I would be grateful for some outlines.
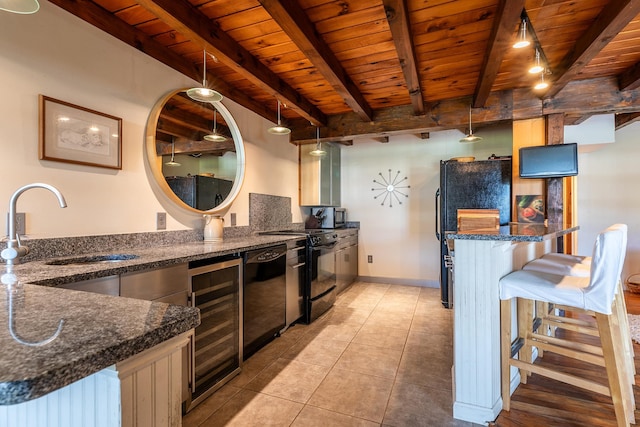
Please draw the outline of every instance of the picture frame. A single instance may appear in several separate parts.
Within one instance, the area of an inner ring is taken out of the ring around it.
[[[545,219],[545,206],[544,197],[541,195],[516,195],[517,218],[519,223],[538,223],[536,224],[544,223]]]
[[[39,159],[44,160],[122,170],[122,119],[117,117],[66,102],[43,95],[39,95]]]

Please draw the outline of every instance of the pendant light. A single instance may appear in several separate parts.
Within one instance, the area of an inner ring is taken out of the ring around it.
[[[543,70],[540,75],[540,80],[534,87],[535,90],[543,90],[547,88],[548,88],[549,84],[548,82],[544,80],[544,76],[545,72]]]
[[[174,158],[175,154],[175,143],[173,138],[172,136],[171,149],[172,147],[171,155],[171,159],[170,161],[165,163],[165,165],[175,167],[180,166],[182,165],[178,162],[176,162]]]
[[[277,102],[277,125],[268,129],[268,132],[272,134],[279,135],[285,135],[290,134],[291,130],[285,126],[282,126],[281,122],[280,105],[281,105],[279,99]]]
[[[215,142],[222,142],[226,141],[227,138],[223,135],[217,132],[217,111],[214,107],[213,126],[213,132],[210,134],[204,136],[203,138],[208,141]]]
[[[540,51],[537,47],[535,50],[535,61],[533,65],[528,71],[532,74],[536,74],[540,73],[544,71],[544,68],[541,62],[540,55]]]
[[[471,106],[470,104],[469,111],[469,134],[463,138],[459,140],[459,142],[464,143],[474,143],[479,141],[483,139],[482,138],[473,134],[471,118]]]
[[[206,65],[207,61],[206,54],[206,49],[203,52],[204,61],[203,62],[203,78],[202,87],[197,87],[189,89],[186,92],[189,97],[197,101],[204,102],[213,102],[220,101],[224,98],[220,93],[212,89],[206,88]]]
[[[37,0],[0,0],[0,11],[3,11],[20,14],[31,14],[35,13],[39,10],[40,6]]]
[[[519,36],[517,41],[513,44],[513,48],[519,49],[522,48],[526,47],[530,45],[530,42],[527,35],[527,20],[523,16],[520,26]]]
[[[319,137],[319,133],[320,133],[319,127],[316,127],[316,148],[309,153],[312,156],[320,157],[325,155],[326,151],[322,149]]]

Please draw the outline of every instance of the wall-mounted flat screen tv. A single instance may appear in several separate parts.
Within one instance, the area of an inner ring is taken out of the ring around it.
[[[519,173],[521,178],[552,178],[559,177],[574,176],[578,174],[578,158],[577,143],[569,143],[567,144],[561,144],[540,146],[522,147],[519,151]]]

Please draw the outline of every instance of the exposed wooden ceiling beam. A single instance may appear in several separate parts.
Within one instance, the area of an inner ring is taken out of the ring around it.
[[[624,113],[615,115],[615,130],[618,130],[630,124],[640,120],[640,112],[633,113]]]
[[[565,115],[564,120],[564,124],[565,126],[570,125],[577,125],[582,123],[588,119],[593,116],[590,114],[586,114],[584,115]]]
[[[619,92],[616,78],[600,78],[572,82],[559,94],[551,100],[542,100],[531,96],[530,89],[521,89],[512,91],[492,92],[489,96],[487,107],[474,110],[474,127],[508,121],[530,119],[552,114],[587,115],[610,113],[614,111],[633,112],[640,110],[640,89]],[[460,98],[438,102],[430,105],[425,116],[413,116],[410,106],[393,107],[377,111],[374,122],[363,122],[354,114],[330,116],[327,128],[322,130],[321,141],[338,141],[365,138],[373,139],[381,135],[414,134],[451,129],[461,129],[468,125],[468,112],[469,98]],[[315,143],[315,127],[309,126],[298,120],[292,128],[291,142],[297,144]],[[598,97],[591,96],[597,92]]]
[[[202,72],[191,62],[160,44],[141,31],[127,24],[106,10],[98,6],[94,2],[86,0],[49,0],[49,2],[74,15],[160,62],[171,68],[196,81],[202,81]],[[269,120],[273,120],[273,111],[269,109],[262,103],[257,102],[213,75],[208,73],[207,81],[213,84],[220,93],[242,106]]]
[[[640,85],[640,63],[637,63],[629,69],[622,73],[619,77],[619,86],[621,90],[626,90],[637,89]]]
[[[415,115],[423,115],[425,110],[424,100],[417,67],[417,63],[407,5],[406,0],[384,0],[385,11],[401,66],[404,77]]]
[[[564,58],[559,66],[554,69],[555,76],[549,90],[543,95],[545,99],[552,98],[571,82],[588,63],[627,25],[640,13],[640,0],[616,0],[609,3],[589,28],[578,40],[575,45]]]
[[[344,100],[349,107],[364,120],[369,121],[373,118],[373,113],[371,108],[360,91],[348,75],[339,61],[322,38],[318,37],[317,31],[305,12],[296,0],[259,0],[264,8],[292,40],[294,44],[298,47]]]
[[[505,51],[510,48],[510,44],[513,34],[514,28],[518,22],[524,6],[525,0],[500,0],[496,13],[487,49],[485,51],[483,63],[474,93],[473,102],[473,107],[478,108],[484,106],[488,98],[500,68]]]
[[[201,45],[210,53],[214,55],[222,62],[263,90],[287,104],[288,108],[293,109],[302,117],[316,125],[326,124],[326,116],[315,106],[258,60],[206,16],[186,0],[138,0],[137,2],[170,26],[193,41]]]

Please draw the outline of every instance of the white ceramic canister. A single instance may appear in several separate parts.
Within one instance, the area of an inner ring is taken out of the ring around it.
[[[214,215],[204,215],[205,224],[204,227],[204,242],[219,242],[223,240],[223,229],[224,219],[218,216]]]

